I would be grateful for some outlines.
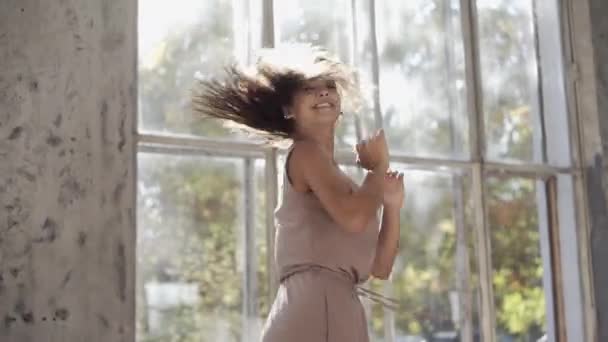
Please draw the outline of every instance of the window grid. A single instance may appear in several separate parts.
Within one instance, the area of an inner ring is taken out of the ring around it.
[[[492,280],[491,248],[485,203],[485,193],[484,180],[486,176],[496,174],[539,179],[544,182],[556,175],[567,174],[574,176],[577,190],[580,185],[575,179],[580,175],[579,166],[559,167],[545,164],[525,163],[488,162],[484,160],[485,151],[484,124],[479,56],[479,47],[477,41],[477,15],[474,0],[460,0],[461,19],[466,66],[467,104],[470,125],[469,138],[471,155],[469,160],[417,157],[405,155],[391,155],[391,161],[402,163],[413,169],[440,171],[464,170],[471,173],[474,214],[474,234],[480,277],[482,311],[480,315],[482,340],[496,342],[496,324]],[[230,141],[225,139],[211,139],[198,137],[147,133],[138,135],[138,151],[171,154],[211,155],[241,157],[246,161],[245,176],[247,193],[245,197],[247,230],[253,229],[251,200],[254,158],[265,160],[265,183],[267,200],[266,213],[268,256],[267,264],[271,283],[269,296],[273,297],[278,286],[271,259],[274,249],[274,227],[273,212],[278,200],[278,181],[277,160],[282,151],[255,143]],[[247,276],[245,280],[244,316],[255,314],[255,286],[254,277],[255,263],[253,234],[246,234]],[[382,118],[379,94],[379,63],[375,27],[375,0],[368,0],[371,11],[370,21],[372,32],[373,83],[376,87],[374,98],[374,121],[377,127],[382,127]],[[273,47],[275,43],[274,26],[273,0],[262,0],[262,47]],[[387,341],[394,341],[394,317],[389,314],[384,316]],[[340,164],[353,165],[354,155],[351,151],[337,151],[336,156]],[[351,0],[352,38],[357,36],[357,20],[365,20],[356,15],[355,0]],[[462,330],[462,341],[472,341],[473,333],[470,321]],[[548,207],[556,208],[556,196],[545,197]],[[569,125],[570,139],[574,136],[575,125]],[[546,185],[555,192],[555,184],[550,181]],[[357,138],[361,139],[361,130],[357,128]],[[558,313],[561,322],[564,313]],[[352,47],[356,51],[356,38]],[[545,272],[551,272],[552,268],[546,268]],[[555,332],[548,332],[557,338]],[[385,289],[390,293],[390,285]],[[246,6],[247,14],[251,10]],[[554,283],[558,280],[554,274]],[[564,336],[561,330],[558,335]]]

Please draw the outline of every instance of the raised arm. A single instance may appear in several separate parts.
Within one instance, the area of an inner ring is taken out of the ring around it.
[[[288,165],[296,176],[301,178],[308,188],[313,192],[332,219],[347,231],[356,233],[365,230],[372,218],[374,218],[383,200],[383,180],[386,169],[385,163],[380,163],[372,170],[368,172],[362,185],[358,190],[354,191],[349,187],[344,187],[344,180],[339,169],[333,162],[332,158],[313,142],[298,142],[294,148]]]

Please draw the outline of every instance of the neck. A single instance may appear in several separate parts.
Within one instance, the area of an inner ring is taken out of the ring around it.
[[[327,153],[331,156],[332,160],[334,159],[334,128],[319,129],[318,127],[313,130],[302,130],[296,133],[294,137],[294,141],[313,141],[318,145]]]

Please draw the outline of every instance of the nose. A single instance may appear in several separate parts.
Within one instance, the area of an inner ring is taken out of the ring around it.
[[[325,97],[329,95],[329,91],[328,88],[324,87],[325,88],[321,88],[318,94],[320,98],[321,97]]]

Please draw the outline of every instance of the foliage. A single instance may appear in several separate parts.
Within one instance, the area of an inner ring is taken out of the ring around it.
[[[140,342],[240,341],[243,330],[243,238],[244,168],[242,160],[205,157],[174,157],[140,154],[138,209],[138,337]],[[377,15],[387,28],[379,30],[382,116],[392,149],[420,156],[462,157],[468,154],[468,127],[465,107],[466,89],[456,85],[464,82],[464,63],[460,33],[455,29],[459,27],[458,1],[428,0],[409,2],[385,2],[377,8]],[[474,328],[478,332],[478,281],[468,175],[464,174],[407,171],[406,207],[402,211],[400,252],[393,276],[393,294],[403,302],[403,308],[394,315],[398,334],[421,336],[430,341],[437,332],[461,329],[453,319],[453,304],[450,298],[460,281],[466,283],[471,294]],[[535,184],[534,180],[489,178],[487,184],[487,207],[492,247],[493,282],[499,334],[523,341],[540,336],[545,328],[545,295],[543,291]],[[188,108],[188,91],[196,70],[210,76],[233,55],[232,1],[217,0],[207,7],[199,24],[173,32],[157,48],[153,64],[140,66],[139,78],[142,129],[196,134],[212,137],[235,137],[218,123],[191,117]],[[530,75],[520,71],[529,67],[529,48],[521,48],[531,17],[519,7],[503,0],[480,10],[480,21],[484,90],[485,129],[492,158],[508,158],[526,161],[534,159],[534,93],[530,91]],[[302,2],[298,15],[307,20],[283,22],[283,37],[325,44],[347,58],[348,22],[344,13],[336,14]],[[265,198],[263,165],[256,166],[255,214],[256,228],[258,323],[267,315],[272,299],[268,295],[267,247],[265,241]],[[152,282],[197,284],[200,297],[196,304],[175,306],[164,311],[159,331],[154,331],[145,285]],[[364,79],[369,73],[371,39],[362,22],[357,59]],[[465,229],[470,274],[458,273],[456,257],[458,229]],[[343,123],[338,130],[337,145],[343,147],[353,142],[354,129],[352,120]],[[370,323],[373,334],[382,337],[384,328],[383,310],[373,305]],[[373,106],[369,106],[359,115],[364,127],[373,128]],[[388,90],[394,78],[408,81],[410,93]],[[381,291],[383,283],[375,280],[370,287]]]

